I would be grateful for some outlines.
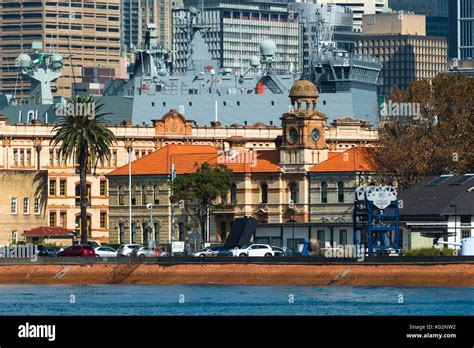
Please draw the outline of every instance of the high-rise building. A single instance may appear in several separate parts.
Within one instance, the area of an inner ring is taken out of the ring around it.
[[[346,7],[351,9],[353,13],[353,24],[355,29],[360,31],[362,28],[362,16],[366,14],[376,14],[386,12],[388,9],[388,0],[316,0],[316,3],[325,5],[329,4],[333,4]]]
[[[120,0],[95,1],[91,0],[59,1],[43,1],[3,0],[0,4],[0,15],[2,19],[0,26],[0,91],[5,94],[13,95],[18,99],[24,99],[30,83],[21,77],[16,61],[21,52],[31,53],[33,42],[38,51],[54,52],[64,57],[63,77],[53,84],[53,94],[71,98],[73,82],[82,83],[83,68],[90,67],[101,67],[114,69],[116,74],[119,75],[120,59]]]
[[[158,41],[166,48],[170,49],[172,45],[171,41],[172,37],[171,23],[172,9],[182,7],[182,0],[121,0],[122,14],[121,25],[122,25],[121,40],[122,50],[127,51],[134,47],[138,46],[143,42],[147,23],[154,23],[157,27]]]
[[[447,70],[447,43],[445,38],[425,36],[425,19],[424,15],[392,13],[386,13],[375,15],[363,15],[363,27],[364,37],[357,42],[357,49],[358,54],[374,56],[380,60],[383,65],[381,75],[383,84],[379,88],[379,94],[386,95],[394,88],[407,89],[412,81],[423,79],[432,80],[439,72]]]
[[[449,58],[466,59],[470,59],[474,58],[474,0],[450,0],[449,5]]]
[[[411,0],[389,0],[389,6],[392,10],[399,11],[409,11],[418,14],[422,14],[426,15],[426,31],[428,36],[448,37],[448,0],[419,0],[415,1]]]
[[[278,71],[288,71],[292,65],[295,69],[299,64],[299,31],[297,15],[291,17],[286,3],[274,3],[263,1],[235,1],[212,1],[204,2],[204,9],[201,8],[201,1],[184,1],[185,10],[173,10],[173,58],[175,72],[179,73],[186,69],[186,55],[188,51],[189,35],[187,30],[192,17],[189,10],[192,5],[198,12],[195,20],[207,27],[205,40],[213,59],[219,60],[222,68],[230,68],[244,73],[250,66],[250,59],[254,56],[260,56],[260,43],[266,40],[272,40],[276,45],[275,62],[272,66]]]

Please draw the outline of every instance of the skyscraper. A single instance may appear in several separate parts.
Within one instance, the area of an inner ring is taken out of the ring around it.
[[[121,14],[121,23],[122,27],[121,40],[122,50],[129,51],[133,47],[139,46],[143,41],[147,23],[154,23],[157,27],[158,39],[163,46],[170,49],[172,45],[171,12],[173,8],[182,7],[182,0],[121,0],[122,11]]]
[[[115,72],[112,77],[119,72],[120,62],[120,0],[97,1],[93,0],[57,1],[46,1],[4,0],[0,3],[0,14],[2,19],[0,29],[0,92],[14,96],[18,99],[23,99],[29,86],[28,82],[22,78],[16,65],[16,60],[20,53],[31,51],[33,42],[41,43],[40,47],[45,51],[57,53],[64,57],[63,77],[53,84],[53,94],[71,98],[73,82],[82,83],[83,67],[97,67],[110,68]]]
[[[474,0],[450,0],[449,5],[449,58],[470,59],[474,58]]]

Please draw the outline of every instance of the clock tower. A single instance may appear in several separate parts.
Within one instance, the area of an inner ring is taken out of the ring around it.
[[[307,171],[316,164],[328,159],[328,148],[325,137],[325,129],[327,117],[316,109],[317,100],[319,96],[317,88],[311,81],[305,80],[298,80],[292,88],[289,95],[291,102],[290,111],[282,115],[281,119],[282,121],[283,135],[282,144],[280,148],[280,165],[286,171],[294,171],[298,172]]]

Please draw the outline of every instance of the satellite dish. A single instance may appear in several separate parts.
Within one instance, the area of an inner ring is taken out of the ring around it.
[[[183,11],[179,11],[178,16],[179,19],[185,19],[186,15],[187,14]]]
[[[196,15],[200,12],[199,11],[196,7],[192,6],[190,8],[189,6],[189,11],[192,15]]]

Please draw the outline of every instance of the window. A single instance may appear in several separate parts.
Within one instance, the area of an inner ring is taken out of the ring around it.
[[[101,180],[100,183],[100,196],[101,196],[105,197],[107,194],[107,181],[105,180]]]
[[[142,196],[142,205],[147,205],[147,201],[146,188],[147,187],[143,186],[141,191],[142,193],[141,198]]]
[[[321,185],[321,203],[327,203],[328,201],[327,196],[328,186],[326,182],[322,182]]]
[[[56,180],[54,179],[49,181],[49,195],[52,196],[56,196]]]
[[[122,187],[120,188],[119,189],[119,205],[124,205],[124,196],[125,192],[124,194],[125,189]]]
[[[227,223],[225,222],[221,222],[221,228],[220,233],[221,241],[225,241],[226,239],[226,229]]]
[[[158,198],[159,196],[158,187],[154,187],[153,196],[153,204],[155,205],[159,205],[159,198]]]
[[[148,236],[149,224],[145,222],[143,222],[142,225],[142,243],[146,245],[147,243],[148,245]]]
[[[292,183],[290,187],[291,202],[292,201],[294,203],[298,203],[298,188],[296,183]]]
[[[76,206],[80,206],[80,201],[81,193],[80,184],[77,184],[75,190],[75,204]],[[87,194],[86,199],[87,205],[90,205],[91,203],[91,185],[89,184],[87,184]]]
[[[471,230],[469,229],[461,229],[461,239],[467,238],[471,237]]]
[[[234,182],[231,186],[230,191],[230,200],[232,204],[235,204],[237,201],[237,187],[235,183]]]
[[[320,243],[320,247],[323,248],[325,244],[325,230],[318,230],[317,233],[317,239]]]
[[[338,203],[344,203],[344,183],[340,181],[337,185],[338,199]]]
[[[460,218],[460,222],[461,226],[470,226],[471,224],[471,216],[467,215],[461,215]]]
[[[154,240],[157,242],[159,242],[159,237],[160,227],[159,223],[155,222],[154,225]]]
[[[67,181],[65,180],[60,180],[59,193],[60,196],[66,196],[67,188]]]
[[[49,226],[56,226],[57,216],[56,212],[50,212],[49,217]]]
[[[107,227],[107,213],[105,212],[100,212],[100,228],[102,229],[106,229]]]
[[[122,244],[124,243],[124,225],[123,223],[119,223],[119,243]]]
[[[12,243],[14,244],[18,242],[18,231],[14,230],[12,232]]]
[[[35,215],[39,215],[40,213],[40,199],[38,198],[34,198],[34,213]]]
[[[68,227],[67,226],[67,213],[65,212],[60,212],[60,216],[59,225],[64,228]]]
[[[11,214],[17,214],[17,198],[13,197],[11,200]]]
[[[268,185],[265,183],[264,182],[261,186],[261,203],[268,203]]]
[[[347,243],[347,230],[340,230],[340,236],[339,243],[342,245],[346,245]]]
[[[136,243],[136,223],[132,223],[131,226],[131,231],[132,243]]]
[[[23,203],[23,213],[24,215],[28,215],[29,213],[30,199],[28,198],[24,198]]]

